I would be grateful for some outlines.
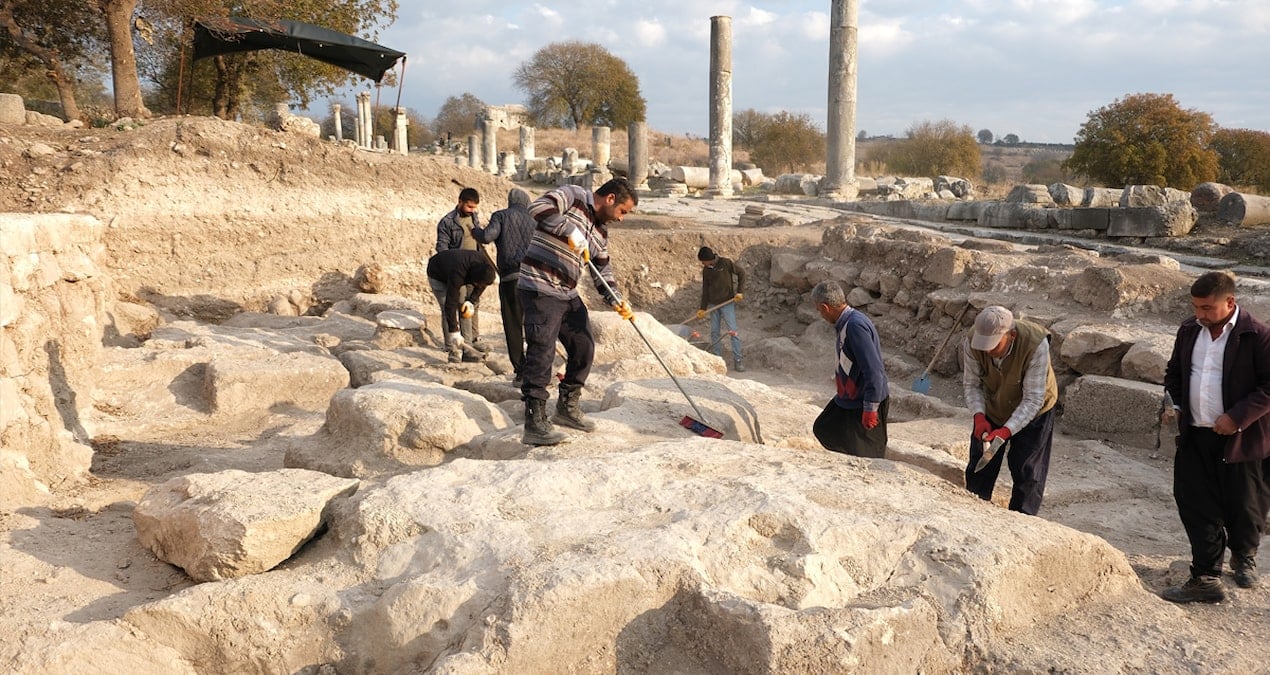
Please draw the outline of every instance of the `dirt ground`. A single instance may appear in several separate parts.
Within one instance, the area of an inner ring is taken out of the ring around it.
[[[0,512],[0,636],[0,663],[7,662],[26,636],[63,623],[77,624],[117,617],[131,608],[192,585],[181,570],[159,561],[137,543],[130,510],[146,489],[176,475],[234,468],[254,471],[282,468],[276,437],[311,433],[322,424],[322,415],[282,411],[215,425],[140,423],[126,432],[97,435],[91,478],[86,484],[57,492],[51,505]],[[820,228],[801,226],[768,231],[737,229],[735,215],[704,200],[649,200],[614,233],[614,257],[624,289],[634,304],[668,324],[685,322],[696,309],[699,275],[695,250],[706,243],[751,270],[750,286],[737,314],[747,346],[767,337],[800,337],[810,325],[798,318],[798,296],[766,285],[764,270],[773,248],[811,248],[819,244]],[[1057,437],[1043,517],[1104,538],[1127,555],[1146,588],[1156,592],[1186,579],[1187,543],[1171,499],[1171,438],[1157,451],[1146,438],[1132,445],[1061,435]],[[121,165],[156,156],[156,174],[188,180],[187,166],[206,156],[153,147],[144,131],[111,129],[76,131],[0,128],[0,211],[44,212],[77,206],[108,211],[115,206],[110,187]],[[1209,641],[1178,658],[1200,672],[1270,672],[1270,587],[1241,591],[1228,581],[1229,601],[1218,605],[1190,606],[1179,609]],[[1094,616],[1084,625],[1055,627],[1051,634],[1026,635],[1040,653],[1053,652],[1058,663],[1082,662],[1088,666],[1061,672],[1102,672],[1097,663],[1098,651],[1157,634],[1151,625],[1105,625]],[[832,392],[824,365],[830,354],[808,354],[803,362],[774,364],[747,358],[748,371],[729,376],[750,378],[778,388],[797,399],[822,406]],[[1185,241],[1139,242],[1202,255],[1229,255],[1240,264],[1266,266],[1270,260],[1270,238],[1263,233],[1205,225]],[[415,206],[440,215],[452,206],[454,190],[444,162],[431,161],[382,171],[384,179],[426,182],[434,202]],[[349,153],[302,139],[281,141],[265,132],[266,142],[284,142],[307,172],[290,177],[319,193],[329,185],[318,178]],[[924,364],[905,354],[888,354],[892,388],[908,388]],[[930,393],[953,405],[961,405],[960,382],[936,375]],[[36,142],[71,150],[59,164],[44,164],[30,152]],[[270,165],[253,163],[253,150],[243,138],[243,171],[271,171]],[[490,177],[480,186],[490,193],[506,192],[507,182]],[[994,500],[1004,506],[1010,482],[1004,476]],[[1205,654],[1240,655],[1233,660],[1205,660]],[[1259,557],[1262,569],[1270,569],[1270,553]]]

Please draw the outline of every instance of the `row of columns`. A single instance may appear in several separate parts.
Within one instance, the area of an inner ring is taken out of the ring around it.
[[[830,198],[852,200],[858,196],[858,184],[854,176],[858,30],[858,0],[831,0],[826,173],[821,185],[821,195]],[[726,198],[732,195],[731,173],[733,120],[732,107],[732,47],[731,16],[712,16],[711,20],[709,98],[709,177],[706,195]],[[497,124],[491,119],[481,119],[481,135],[468,135],[468,166],[496,174],[500,172],[496,139]],[[646,181],[648,160],[645,122],[635,122],[628,129],[628,169],[633,186],[639,187]],[[370,91],[357,94],[357,144],[362,147],[374,147]],[[595,166],[606,167],[610,158],[610,127],[592,127],[592,157]],[[397,110],[393,147],[404,155],[406,151],[406,118],[403,110]],[[520,126],[520,152],[521,159],[535,158],[533,127]],[[343,138],[338,104],[334,106],[337,141]]]

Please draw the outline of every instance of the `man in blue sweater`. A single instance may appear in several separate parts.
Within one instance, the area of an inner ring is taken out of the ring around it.
[[[813,432],[818,441],[828,450],[856,456],[883,458],[887,444],[887,415],[889,404],[889,385],[884,369],[879,337],[873,322],[863,313],[848,306],[843,288],[837,281],[829,280],[818,284],[811,292],[811,301],[822,318],[836,327],[836,394],[813,424]]]

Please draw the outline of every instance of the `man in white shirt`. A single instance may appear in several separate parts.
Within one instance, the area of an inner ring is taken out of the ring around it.
[[[1177,418],[1178,432],[1173,484],[1174,499],[1193,551],[1189,581],[1161,592],[1162,597],[1173,602],[1220,602],[1226,598],[1220,577],[1226,548],[1230,549],[1234,582],[1242,589],[1257,586],[1256,555],[1270,505],[1270,410],[1270,329],[1236,304],[1234,278],[1223,272],[1208,272],[1197,279],[1189,290],[1194,316],[1181,324],[1165,374],[1165,388],[1175,405],[1164,412],[1164,422]]]

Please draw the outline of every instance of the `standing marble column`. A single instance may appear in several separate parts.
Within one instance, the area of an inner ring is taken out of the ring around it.
[[[628,127],[628,180],[632,187],[636,189],[646,188],[648,169],[647,127],[644,121],[632,122]]]
[[[855,127],[857,83],[858,19],[858,0],[831,0],[830,20],[828,108],[827,113],[827,143],[826,174],[820,186],[820,196],[837,200],[853,201],[858,197],[858,183],[854,175],[855,153]]]
[[[404,108],[395,108],[394,148],[398,153],[403,155],[408,154],[408,120]]]
[[[732,195],[731,175],[732,137],[733,124],[732,117],[732,49],[731,16],[713,16],[711,20],[709,114],[709,179],[706,195],[727,197]]]
[[[604,126],[596,126],[592,128],[592,154],[593,166],[599,169],[606,170],[611,156],[611,131],[610,127]]]
[[[480,168],[481,164],[480,159],[480,155],[481,149],[478,136],[475,134],[469,134],[468,139],[468,165],[472,168]]]
[[[340,143],[343,139],[342,132],[341,105],[337,103],[333,103],[331,107],[333,118],[335,140]]]
[[[498,169],[497,144],[497,129],[495,121],[491,119],[483,119],[481,123],[483,143],[483,162],[485,170],[489,173],[497,175]]]
[[[519,152],[521,159],[533,159],[536,157],[535,152],[535,127],[523,125],[519,129]]]

